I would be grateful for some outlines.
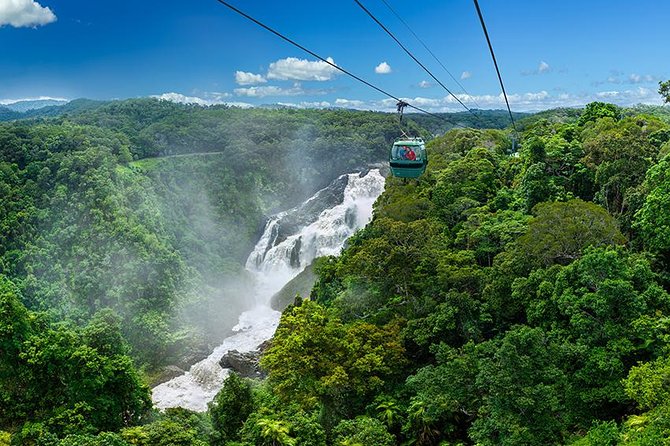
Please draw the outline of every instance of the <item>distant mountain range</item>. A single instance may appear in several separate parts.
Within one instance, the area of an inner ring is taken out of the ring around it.
[[[50,106],[61,106],[67,104],[70,100],[58,99],[38,99],[36,100],[24,100],[2,105],[0,106],[16,112],[23,113],[32,110],[34,110]]]
[[[85,99],[76,99],[71,101],[48,99],[44,100],[19,101],[11,104],[0,105],[0,122],[5,121],[11,121],[19,119],[24,119],[48,117],[59,116],[65,114],[75,114],[96,108],[108,102]]]

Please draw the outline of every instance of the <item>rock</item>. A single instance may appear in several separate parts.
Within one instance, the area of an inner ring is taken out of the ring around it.
[[[204,359],[209,356],[210,350],[207,346],[203,345],[198,345],[198,346],[190,348],[177,359],[176,366],[187,370],[194,364]]]
[[[272,342],[272,338],[266,340],[261,344],[259,345],[257,349],[260,355],[261,355],[270,347]]]
[[[185,373],[185,370],[175,365],[171,365],[164,367],[153,380],[151,384],[153,388],[155,386],[171,380]]]
[[[290,281],[278,292],[271,297],[270,304],[273,309],[277,311],[283,311],[286,307],[294,302],[296,295],[298,295],[304,298],[308,298],[316,280],[316,275],[313,270],[313,264],[309,264],[306,268]]]
[[[260,369],[259,361],[261,352],[258,350],[250,352],[240,352],[236,350],[231,350],[225,353],[219,363],[221,367],[231,369],[238,373],[240,376],[250,378],[265,378],[265,373]]]
[[[331,183],[331,184],[315,193],[313,197],[300,205],[283,213],[276,227],[277,235],[271,239],[274,241],[272,246],[268,246],[266,250],[283,242],[288,237],[297,233],[303,227],[307,226],[317,220],[320,215],[325,209],[329,209],[343,202],[344,198],[344,192],[348,184],[348,175],[342,175]]]

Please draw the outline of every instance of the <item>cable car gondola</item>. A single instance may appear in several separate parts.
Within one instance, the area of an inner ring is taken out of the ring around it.
[[[399,117],[399,123],[403,136],[395,141],[390,151],[389,158],[390,169],[393,176],[401,178],[417,178],[425,172],[428,160],[424,139],[417,137],[411,137],[406,135],[402,128],[403,109],[409,104],[401,100],[397,104],[397,109]]]
[[[428,161],[424,140],[417,137],[405,137],[395,141],[390,151],[389,162],[392,175],[396,177],[405,178],[417,178],[425,172]]]

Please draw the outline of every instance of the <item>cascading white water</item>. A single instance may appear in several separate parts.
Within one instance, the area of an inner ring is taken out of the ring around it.
[[[318,256],[339,254],[347,238],[370,221],[372,214],[372,205],[384,189],[384,179],[378,170],[374,169],[363,175],[357,173],[343,176],[333,183],[346,184],[340,201],[312,216],[304,215],[306,205],[315,205],[326,189],[320,191],[300,206],[272,217],[267,223],[263,234],[248,258],[246,268],[256,276],[255,307],[241,314],[237,325],[233,329],[235,334],[227,338],[205,359],[193,365],[188,372],[153,388],[152,397],[155,406],[161,409],[172,407],[182,407],[197,411],[205,411],[208,404],[220,389],[229,371],[218,364],[224,354],[230,350],[245,352],[254,351],[266,340],[272,337],[279,321],[280,313],[269,308],[270,298]],[[280,236],[282,222],[291,220],[305,223]]]

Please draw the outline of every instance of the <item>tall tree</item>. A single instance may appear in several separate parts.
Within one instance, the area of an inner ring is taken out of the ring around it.
[[[670,103],[670,80],[662,82],[659,82],[659,93],[663,98],[663,99],[666,103]]]

